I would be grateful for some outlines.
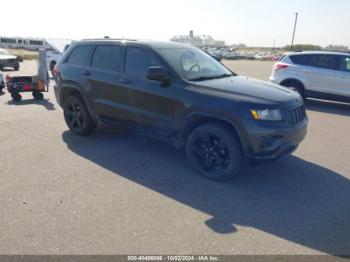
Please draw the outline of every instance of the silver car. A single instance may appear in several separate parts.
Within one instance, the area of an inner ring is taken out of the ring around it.
[[[274,65],[270,81],[277,84],[290,88],[300,93],[304,98],[308,97],[346,102],[350,102],[350,53],[338,52],[311,51],[309,52],[300,52],[288,53],[283,56],[280,61]]]

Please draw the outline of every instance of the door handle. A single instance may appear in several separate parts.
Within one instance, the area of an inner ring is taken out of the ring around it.
[[[119,80],[121,83],[129,85],[133,83],[128,79],[120,78]]]
[[[83,70],[82,72],[81,70],[81,74],[82,74],[86,76],[92,75],[91,74],[91,72],[87,70]]]
[[[309,74],[307,73],[311,73],[311,71],[305,70],[303,70],[303,72]]]

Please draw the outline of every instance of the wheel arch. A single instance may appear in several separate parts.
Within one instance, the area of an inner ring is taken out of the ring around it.
[[[97,115],[94,113],[89,103],[81,91],[78,87],[72,84],[65,84],[67,85],[63,85],[62,88],[60,96],[60,106],[63,107],[64,105],[64,101],[67,97],[72,96],[78,96],[82,101],[85,105],[90,114],[93,119],[93,120],[97,121],[98,119]]]
[[[297,83],[305,92],[305,86],[303,82],[304,81],[299,80],[301,79],[293,78],[286,78],[288,79],[284,79],[282,82],[281,81],[279,85],[284,86],[285,86],[289,83]]]
[[[223,116],[218,116],[213,114],[200,112],[194,112],[189,115],[183,123],[181,131],[181,136],[180,136],[182,144],[186,143],[187,139],[194,129],[195,129],[201,125],[209,123],[214,123],[225,126],[227,128],[233,131],[234,136],[236,137],[243,151],[246,152],[248,146],[246,141],[247,141],[241,128],[239,124],[235,121]]]

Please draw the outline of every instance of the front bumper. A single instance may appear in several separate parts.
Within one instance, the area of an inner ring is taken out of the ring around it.
[[[306,119],[301,122],[295,125],[283,126],[285,127],[269,126],[273,123],[264,123],[261,125],[256,125],[248,131],[248,136],[249,146],[246,153],[248,163],[253,164],[261,164],[276,161],[281,157],[285,155],[293,153],[304,139],[306,137],[308,120]]]

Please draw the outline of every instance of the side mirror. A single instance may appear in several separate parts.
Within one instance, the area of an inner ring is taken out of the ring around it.
[[[161,82],[161,86],[164,87],[169,86],[171,83],[171,79],[169,75],[166,70],[162,67],[158,66],[152,66],[148,68],[147,73],[147,79]]]

